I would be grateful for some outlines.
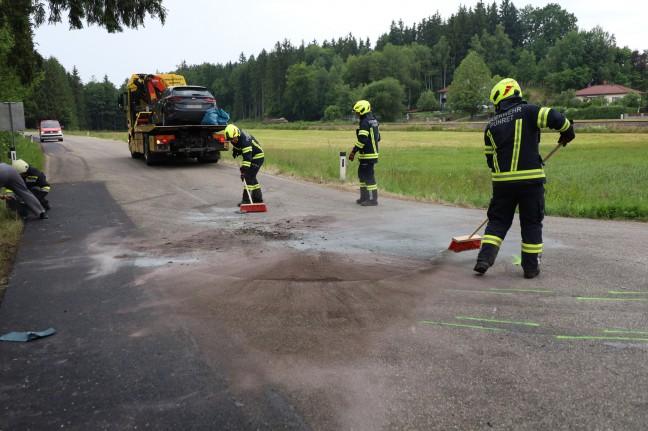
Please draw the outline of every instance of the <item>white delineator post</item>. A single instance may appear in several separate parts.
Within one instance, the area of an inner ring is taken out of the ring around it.
[[[346,178],[346,152],[340,152],[340,180],[344,181]]]

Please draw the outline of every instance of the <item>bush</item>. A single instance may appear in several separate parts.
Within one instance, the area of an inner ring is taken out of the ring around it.
[[[341,112],[338,106],[334,105],[330,105],[325,109],[324,114],[324,121],[327,122],[332,122],[340,118],[341,118]]]
[[[617,106],[612,105],[608,106],[592,106],[585,108],[566,108],[564,113],[567,117],[579,120],[606,119],[620,119],[622,114],[632,112],[632,110],[623,106]]]

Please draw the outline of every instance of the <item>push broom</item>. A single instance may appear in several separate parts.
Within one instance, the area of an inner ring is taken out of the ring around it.
[[[448,249],[457,253],[465,251],[479,249],[481,246],[482,237],[476,234],[488,221],[488,217],[469,235],[453,237]],[[542,163],[544,164],[560,147],[564,145],[559,141],[558,145],[543,159]]]
[[[244,187],[247,193],[250,203],[248,204],[241,204],[239,208],[240,212],[244,213],[255,212],[267,212],[267,208],[265,203],[253,203],[252,197],[250,191],[244,178],[243,179]]]

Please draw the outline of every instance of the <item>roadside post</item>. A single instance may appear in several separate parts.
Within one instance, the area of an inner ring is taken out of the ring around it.
[[[341,181],[345,181],[346,177],[346,152],[340,152],[340,179]]]

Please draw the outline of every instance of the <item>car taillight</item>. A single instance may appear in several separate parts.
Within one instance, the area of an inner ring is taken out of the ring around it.
[[[171,97],[166,101],[174,103],[183,101],[184,99],[180,97]]]
[[[214,98],[204,98],[202,99],[206,102],[212,103],[216,103],[216,99]]]
[[[175,140],[175,136],[173,135],[156,135],[156,142],[158,145],[161,144],[168,144],[174,140]]]
[[[225,143],[226,140],[225,139],[224,135],[215,133],[212,136],[212,138],[216,140],[220,143]]]

